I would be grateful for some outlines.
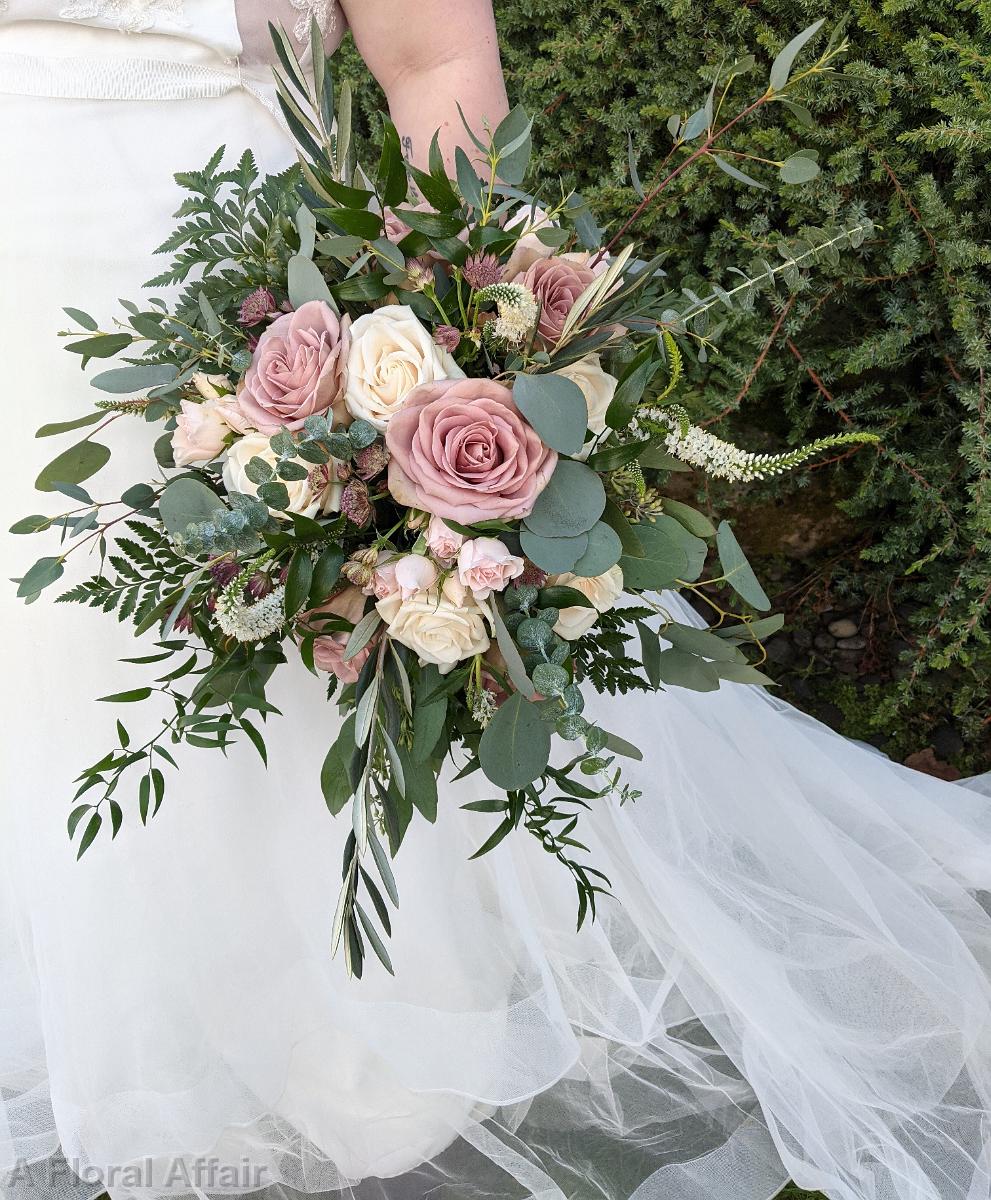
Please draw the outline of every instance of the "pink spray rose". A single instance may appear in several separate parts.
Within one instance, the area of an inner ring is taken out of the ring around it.
[[[489,379],[470,378],[423,383],[412,390],[386,429],[386,442],[392,456],[388,474],[389,489],[397,503],[462,523],[496,519],[511,519],[528,515],[555,468],[558,455],[543,443],[517,409],[509,389]]]
[[[425,538],[428,547],[432,555],[440,562],[449,563],[456,557],[465,540],[464,535],[452,529],[440,517],[432,516],[427,527]]]
[[[235,402],[246,423],[270,437],[283,426],[291,430],[301,429],[306,417],[333,409],[338,420],[346,419],[343,396],[346,379],[345,367],[350,343],[350,317],[338,318],[330,306],[322,301],[309,301],[293,312],[280,316],[262,334]]]
[[[549,344],[556,343],[560,337],[566,320],[578,298],[602,271],[593,269],[588,265],[589,255],[572,255],[535,260],[522,274],[517,275],[515,281],[529,288],[540,302],[540,313],[537,327],[539,335]],[[604,258],[601,265],[604,270],[609,268]]]
[[[499,539],[483,537],[466,541],[459,552],[457,566],[459,579],[462,585],[471,590],[476,599],[486,599],[495,591],[503,591],[511,581],[519,577],[524,572],[525,564],[523,559],[510,553],[507,547]]]
[[[399,592],[399,584],[396,578],[396,567],[400,559],[392,551],[381,551],[368,583],[362,590],[365,595],[374,596],[376,600],[383,600]]]
[[[372,650],[371,644],[367,646],[351,659],[345,661],[344,654],[350,634],[343,631],[330,631],[315,638],[313,645],[314,664],[318,669],[334,675],[344,684],[355,683]],[[318,610],[321,614],[332,614],[356,623],[362,618],[366,599],[359,588],[349,586],[337,596],[320,606]],[[313,615],[312,611],[299,617],[299,624],[305,627],[309,618]],[[315,617],[313,628],[320,628],[321,618]]]

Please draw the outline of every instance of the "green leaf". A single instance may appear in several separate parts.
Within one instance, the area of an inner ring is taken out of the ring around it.
[[[655,690],[659,687],[661,681],[659,660],[661,652],[660,640],[658,634],[643,622],[636,622],[640,640],[642,665],[648,681]]]
[[[295,552],[291,561],[286,582],[285,599],[285,611],[287,620],[293,618],[308,599],[313,576],[313,563],[307,551],[300,549]]]
[[[465,202],[475,209],[481,209],[483,205],[482,196],[482,185],[465,151],[459,145],[455,150],[456,175],[459,189]]]
[[[421,671],[417,686],[417,693],[413,711],[413,738],[411,757],[413,764],[425,763],[432,754],[445,727],[447,711],[447,697],[442,695],[429,702],[425,700],[438,686],[441,680],[437,667],[431,664],[424,667]]]
[[[824,19],[819,19],[789,41],[772,63],[769,79],[770,90],[777,92],[783,90],[786,86],[794,63],[798,55],[805,45],[820,29],[824,23]]]
[[[548,483],[538,496],[533,510],[525,519],[525,524],[530,531],[544,537],[572,537],[588,532],[599,519],[605,507],[605,491],[600,477],[582,462],[562,458]]]
[[[88,331],[94,331],[98,329],[98,323],[92,316],[80,309],[71,307],[63,307],[63,311],[72,319]]]
[[[715,665],[720,678],[725,681],[758,686],[777,686],[775,681],[749,664],[719,662]]]
[[[334,816],[338,815],[352,798],[353,792],[348,771],[348,764],[355,747],[354,731],[355,717],[352,713],[344,722],[336,740],[328,752],[322,765],[320,781],[323,795],[328,808]]]
[[[58,435],[67,432],[92,425],[105,418],[107,414],[99,410],[94,411],[74,420],[43,425],[35,434],[35,438],[40,438]]]
[[[527,673],[517,645],[506,626],[498,605],[496,602],[492,606],[493,618],[498,646],[507,664],[507,671],[513,685],[523,697],[533,698],[535,690]]]
[[[621,377],[615,393],[607,409],[605,420],[608,427],[615,430],[625,429],[630,423],[643,396],[647,384],[661,364],[653,357],[654,351],[650,345],[635,359]]]
[[[820,168],[817,162],[806,154],[798,153],[791,156],[783,162],[780,168],[780,177],[783,183],[794,185],[803,184],[817,177],[820,173]]]
[[[87,440],[76,444],[65,451],[46,466],[37,477],[35,484],[37,490],[49,492],[56,490],[53,485],[57,482],[78,484],[94,475],[104,467],[111,457],[111,451],[103,444]]]
[[[535,565],[548,572],[554,574],[570,571],[585,553],[588,547],[589,535],[585,532],[573,537],[541,537],[524,528],[520,531],[520,541],[523,552]]]
[[[426,212],[413,209],[397,209],[394,214],[412,229],[431,238],[446,238],[457,237],[465,228],[464,220],[456,214],[445,214]]]
[[[771,606],[770,602],[748,562],[728,522],[722,521],[717,529],[717,549],[722,570],[726,580],[736,593],[753,607],[760,611],[767,611]]]
[[[61,559],[54,557],[46,557],[35,562],[20,581],[17,590],[17,596],[23,598],[30,597],[35,595],[58,580],[64,574],[64,569]]]
[[[169,533],[173,535],[183,532],[188,524],[211,520],[217,509],[222,507],[220,497],[202,481],[191,476],[183,476],[169,483],[159,498],[159,514],[162,522]]]
[[[603,574],[619,562],[623,552],[622,544],[618,535],[609,524],[599,521],[588,533],[588,548],[572,569],[576,576],[595,578]]]
[[[513,398],[517,407],[545,444],[563,454],[573,455],[580,451],[584,442],[588,421],[587,403],[581,389],[571,380],[556,374],[518,374],[513,385]]]
[[[679,580],[692,581],[704,562],[707,549],[705,543],[690,535],[674,518],[661,515],[654,523],[637,525],[636,532],[644,552],[643,559],[624,555],[620,561],[625,587],[635,590],[660,590],[671,586]]]
[[[643,754],[635,745],[616,735],[604,730],[606,740],[604,748],[622,756],[637,761],[643,761]]]
[[[345,561],[345,554],[336,546],[332,545],[325,549],[314,566],[310,590],[310,607],[317,607],[326,601],[340,576],[341,569]]]
[[[711,157],[718,167],[725,173],[736,180],[748,186],[762,190],[769,190],[767,185],[755,179],[718,154],[712,154]]]
[[[651,446],[651,442],[647,439],[625,443],[607,446],[590,454],[585,460],[588,466],[600,473],[618,470],[631,462],[640,458]]]
[[[366,209],[353,209],[343,208],[331,210],[333,220],[345,233],[360,237],[367,241],[372,241],[381,236],[383,226],[381,216]]]
[[[326,303],[336,312],[337,306],[331,294],[329,287],[320,270],[312,259],[301,254],[291,256],[288,265],[288,292],[290,301],[294,308],[298,308],[307,302],[316,300]]]
[[[438,795],[437,778],[434,769],[427,761],[416,762],[410,753],[401,746],[398,751],[403,770],[407,796],[415,808],[429,823],[435,823],[437,816]]]
[[[380,202],[385,208],[395,207],[406,199],[408,184],[405,161],[403,160],[399,134],[391,120],[383,118],[382,148],[377,173],[377,185]]]
[[[482,769],[488,779],[497,786],[509,790],[517,790],[539,778],[545,770],[549,761],[551,741],[550,727],[541,717],[539,709],[519,693],[515,693],[502,704],[484,731],[480,740],[478,753]]]
[[[709,660],[724,662],[738,661],[739,652],[732,643],[706,630],[677,623],[669,623],[660,630],[660,636],[669,642],[676,648]]]
[[[356,624],[349,637],[343,657],[344,661],[349,661],[362,651],[370,641],[383,620],[374,607]]]
[[[695,509],[681,502],[665,497],[664,502],[664,512],[671,516],[693,535],[700,538],[706,538],[715,536],[717,530],[707,516]]]
[[[103,372],[90,379],[91,386],[110,394],[126,394],[143,391],[171,383],[175,380],[178,373],[176,367],[170,364],[148,364],[127,366]]]
[[[500,122],[493,135],[493,143],[499,154],[499,160],[497,168],[499,178],[505,183],[514,186],[522,183],[525,178],[531,154],[531,133],[533,121],[522,107],[517,106]]]
[[[717,690],[719,686],[719,675],[714,664],[705,661],[695,655],[673,648],[662,651],[657,660],[657,671],[662,683],[702,692]]]
[[[779,631],[785,624],[784,614],[776,613],[771,616],[748,622],[725,626],[713,630],[714,633],[721,637],[738,640],[742,642],[756,642],[771,636]]]
[[[77,855],[77,860],[81,858],[86,851],[94,841],[102,826],[102,816],[96,810],[87,825],[80,843],[79,849]]]
[[[624,556],[636,558],[644,558],[644,550],[637,533],[637,527],[632,524],[614,501],[608,499],[601,519],[616,532],[620,539]]]
[[[131,335],[126,333],[119,334],[103,334],[68,344],[64,347],[67,351],[89,358],[110,358],[130,346],[133,340]]]
[[[538,603],[540,607],[549,608],[584,607],[593,608],[593,602],[583,593],[576,588],[560,585],[555,585],[541,589],[538,595]]]
[[[21,535],[34,533],[48,529],[51,524],[52,518],[38,513],[21,519],[14,523],[9,529],[10,534]]]
[[[104,696],[98,698],[98,702],[117,703],[133,703],[142,701],[148,698],[152,693],[152,688],[147,686]]]

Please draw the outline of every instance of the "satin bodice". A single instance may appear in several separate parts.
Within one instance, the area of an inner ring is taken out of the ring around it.
[[[225,59],[237,58],[248,64],[272,60],[272,49],[268,29],[269,20],[284,25],[302,48],[308,41],[311,19],[315,18],[323,32],[328,52],[337,48],[347,25],[337,0],[221,0],[0,0],[0,28],[22,22],[47,22],[78,25],[135,35],[148,34],[172,36],[197,43]]]

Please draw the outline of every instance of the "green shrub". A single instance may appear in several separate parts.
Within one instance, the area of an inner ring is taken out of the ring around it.
[[[869,245],[816,272],[796,295],[758,304],[750,319],[726,332],[719,354],[690,370],[690,406],[743,441],[771,433],[778,443],[851,425],[883,434],[883,447],[853,453],[834,466],[750,491],[741,505],[773,506],[784,523],[801,488],[812,488],[824,510],[840,507],[848,537],[809,558],[810,571],[837,605],[885,612],[897,600],[899,629],[911,645],[897,678],[876,689],[850,732],[886,734],[895,752],[919,747],[933,727],[953,719],[969,743],[961,765],[977,766],[987,752],[988,683],[991,660],[991,438],[985,376],[991,364],[991,177],[986,166],[991,145],[991,10],[978,0],[841,4],[775,0],[759,5],[717,0],[701,7],[684,0],[603,0],[579,13],[568,0],[506,0],[496,5],[511,96],[536,114],[540,171],[575,184],[614,228],[639,201],[629,174],[630,146],[645,186],[670,149],[667,118],[696,108],[720,66],[755,51],[758,67],[735,86],[759,95],[770,59],[792,35],[823,15],[830,29],[847,14],[850,47],[838,75],[810,86],[805,99],[815,125],[807,129],[800,111],[772,105],[733,132],[732,149],[779,162],[801,144],[818,149],[823,174],[800,187],[781,185],[772,168],[747,165],[770,189],[748,189],[705,161],[688,169],[635,226],[651,247],[667,253],[672,279],[690,283],[697,274],[725,282],[727,268],[774,252],[776,237],[865,212],[883,227]],[[376,98],[365,91],[366,116]]]

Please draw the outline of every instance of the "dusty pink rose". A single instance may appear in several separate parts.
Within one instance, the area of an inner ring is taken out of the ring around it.
[[[349,660],[344,660],[344,653],[350,634],[343,631],[329,631],[316,637],[313,644],[313,655],[315,668],[334,675],[344,684],[355,683],[372,650],[371,644]],[[356,624],[361,618],[365,604],[365,597],[357,587],[348,587],[337,596],[320,606],[318,611],[322,614],[332,614]],[[313,615],[312,611],[300,617],[299,623],[305,627],[309,618]],[[314,623],[315,628],[320,628],[320,618],[316,617]]]
[[[494,538],[479,538],[466,541],[459,551],[457,565],[459,581],[466,587],[470,589],[477,599],[486,599],[495,591],[502,591],[514,579],[518,578],[524,571],[525,563],[523,559],[510,553],[504,543]]]
[[[413,389],[387,426],[386,441],[392,457],[388,474],[389,489],[397,503],[462,523],[522,517],[530,513],[556,466],[557,456],[521,416],[507,387],[486,379],[468,378],[424,383]]]
[[[444,563],[449,563],[456,557],[465,540],[464,535],[452,529],[439,517],[432,516],[427,527],[425,538],[428,548],[435,558]]]
[[[277,318],[261,336],[235,402],[245,422],[270,437],[283,426],[293,431],[301,428],[306,417],[335,408],[335,415],[344,420],[345,365],[350,344],[348,315],[340,319],[327,303],[311,300],[295,311]]]
[[[529,288],[537,298],[541,306],[537,327],[539,335],[549,344],[556,343],[560,337],[566,320],[577,299],[594,280],[600,272],[592,270],[587,264],[588,255],[570,257],[560,256],[535,261],[514,280]]]
[[[410,554],[399,559],[394,566],[394,576],[402,599],[407,599],[421,591],[425,591],[432,587],[439,577],[436,565],[428,558],[422,555]]]

